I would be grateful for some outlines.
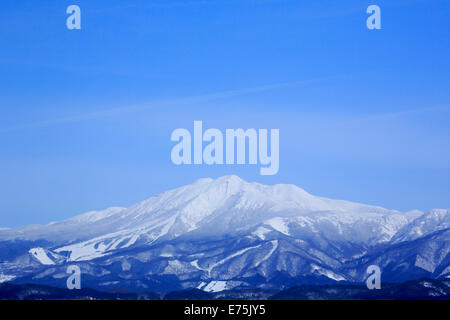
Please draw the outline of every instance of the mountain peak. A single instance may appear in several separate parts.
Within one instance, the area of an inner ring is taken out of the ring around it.
[[[236,175],[227,175],[220,177],[215,180],[215,181],[226,182],[231,182],[236,183],[245,182],[245,181]]]
[[[248,183],[236,175],[224,175],[226,176],[222,176],[215,179],[211,178],[201,178],[195,181],[193,185],[198,185],[211,184],[217,184],[226,183],[233,184],[237,184]]]

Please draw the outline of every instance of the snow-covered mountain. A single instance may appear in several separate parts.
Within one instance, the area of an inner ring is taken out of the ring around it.
[[[227,176],[216,179],[201,179],[192,184],[163,193],[128,208],[110,208],[103,211],[94,211],[63,221],[43,226],[36,225],[12,229],[0,229],[0,278],[22,282],[34,282],[64,286],[67,264],[79,264],[89,286],[104,289],[110,287],[162,290],[196,287],[209,291],[217,291],[235,287],[274,287],[281,288],[303,283],[325,283],[339,281],[359,282],[364,280],[367,264],[378,264],[383,270],[383,277],[392,280],[414,279],[421,276],[448,277],[450,273],[450,210],[443,210],[401,212],[352,202],[316,197],[293,185],[266,185],[246,182],[236,176]]]

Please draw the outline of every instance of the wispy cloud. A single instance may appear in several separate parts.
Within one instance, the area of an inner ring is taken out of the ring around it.
[[[413,109],[394,112],[388,112],[384,113],[372,114],[361,116],[354,118],[349,121],[355,121],[359,122],[364,121],[374,121],[394,118],[410,116],[423,114],[440,113],[445,112],[449,112],[450,108],[445,106],[440,106],[438,107],[433,107],[417,109]]]
[[[7,128],[1,129],[0,132],[7,132],[20,130],[40,128],[54,125],[58,125],[76,122],[92,120],[108,117],[116,116],[125,113],[151,109],[154,108],[161,108],[173,106],[178,106],[188,104],[197,104],[251,94],[288,87],[306,85],[312,83],[335,79],[344,77],[342,76],[330,77],[318,78],[300,81],[278,83],[253,87],[225,91],[174,99],[158,100],[144,104],[115,108],[77,115],[68,117],[53,119]]]

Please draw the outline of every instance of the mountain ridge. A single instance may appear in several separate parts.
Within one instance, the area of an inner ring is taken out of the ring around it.
[[[402,212],[369,205],[314,196],[294,185],[249,183],[236,176],[225,176],[216,179],[202,178],[189,185],[170,190],[126,208],[115,207],[100,211],[92,211],[66,220],[45,225],[0,230],[0,245],[17,246],[17,253],[0,254],[0,275],[17,280],[46,279],[51,283],[63,277],[64,265],[78,263],[96,282],[97,288],[102,289],[116,282],[131,288],[152,289],[155,284],[169,281],[177,289],[196,287],[212,290],[223,290],[238,287],[282,288],[294,284],[348,281],[353,282],[364,281],[368,260],[391,272],[386,278],[393,280],[400,269],[392,267],[393,262],[401,266],[402,278],[407,280],[419,277],[447,277],[450,273],[449,260],[450,240],[446,230],[450,228],[450,210],[436,209],[425,212],[416,211]],[[407,254],[398,250],[399,243],[409,245]]]

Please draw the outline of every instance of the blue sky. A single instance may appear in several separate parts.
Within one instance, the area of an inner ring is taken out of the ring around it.
[[[247,180],[265,183],[293,183],[316,195],[361,202],[400,210],[450,208],[450,4],[447,0],[369,1],[238,0],[120,1],[89,1],[3,0],[0,12],[0,228],[65,219],[86,211],[114,206],[127,206],[171,188],[190,183],[199,178],[236,174]],[[202,120],[205,128],[280,128],[280,170],[276,176],[260,176],[257,166],[175,166],[170,159],[170,133],[177,128],[192,128],[193,120]],[[82,12],[82,30],[66,30],[66,7],[72,4],[80,5]],[[382,30],[369,31],[366,27],[366,8],[371,4],[380,5],[382,14]]]

